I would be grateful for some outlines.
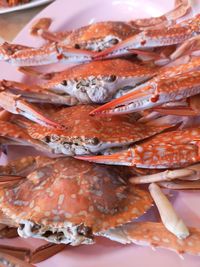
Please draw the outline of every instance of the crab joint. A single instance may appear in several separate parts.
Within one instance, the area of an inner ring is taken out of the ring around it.
[[[162,192],[159,186],[154,183],[153,183],[149,185],[149,190],[152,197],[157,207],[161,217],[161,219],[166,228],[172,233],[178,237],[178,238],[183,239],[189,236],[189,231],[188,229],[181,218],[179,218],[171,204],[167,198]]]

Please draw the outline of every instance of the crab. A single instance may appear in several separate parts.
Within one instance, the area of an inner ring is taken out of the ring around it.
[[[157,169],[161,169],[178,168],[190,165],[196,163],[200,161],[199,148],[199,139],[200,127],[194,127],[182,130],[177,130],[164,132],[157,135],[148,140],[116,153],[113,153],[109,155],[85,156],[76,156],[76,158],[93,162],[107,164],[112,164],[129,166],[133,166],[141,168]]]
[[[190,227],[186,228],[171,208],[169,215],[166,210],[163,220],[167,220],[167,216],[173,214],[173,219],[167,226],[171,225],[175,234],[168,231],[162,223],[156,222],[134,222],[133,220],[146,212],[152,205],[152,199],[150,195],[147,191],[129,183],[126,177],[122,176],[112,167],[98,165],[86,162],[81,162],[72,158],[67,158],[53,159],[42,157],[35,157],[32,165],[28,164],[29,170],[25,168],[25,172],[19,181],[0,188],[0,195],[1,199],[0,206],[4,216],[7,216],[18,228],[19,235],[25,238],[30,237],[43,239],[56,244],[68,244],[74,246],[82,244],[93,244],[96,240],[96,236],[103,236],[112,240],[125,244],[133,243],[140,244],[144,241],[147,245],[162,247],[174,250],[179,253],[189,253],[195,255],[199,255],[200,251],[200,244],[199,239],[200,233],[199,229]],[[17,248],[2,247],[2,251],[7,254],[0,255],[0,258],[12,262],[19,263],[18,259],[14,259],[10,254],[25,259],[30,252],[25,249],[18,250],[18,256],[16,254]],[[41,251],[37,249],[36,254],[28,257],[31,262],[41,260],[53,255],[64,247],[60,247],[49,250],[48,245],[43,250],[45,255],[41,255]],[[26,161],[26,159],[20,159],[12,163],[11,174],[16,175],[21,164],[21,161]],[[150,191],[156,203],[156,196],[163,198],[162,194],[155,185],[151,184]],[[9,166],[0,168],[0,172],[4,177],[5,181]],[[159,209],[161,215],[163,207],[160,204]],[[175,236],[183,232],[187,233],[178,237]],[[179,222],[174,229],[173,224]],[[24,261],[24,266],[31,266],[26,263]],[[166,205],[167,199],[162,204]],[[159,195],[155,194],[157,189]]]
[[[52,42],[60,42],[72,48],[88,50],[97,51],[101,51],[111,47],[121,42],[143,30],[153,28],[159,28],[164,26],[173,24],[177,19],[189,13],[191,6],[189,0],[183,0],[179,1],[175,1],[175,7],[174,9],[159,17],[140,19],[133,20],[126,22],[115,21],[97,22],[93,24],[82,27],[71,31],[54,33],[47,30],[51,23],[51,19],[47,18],[43,18],[38,21],[32,26],[31,31],[32,34],[41,36],[45,39]]]
[[[47,73],[43,74],[28,68],[20,68],[20,71],[33,75],[39,76],[39,78],[48,79],[48,81],[41,84],[41,88],[48,89],[47,99],[51,98],[51,93],[53,90],[52,101],[56,102],[58,97],[58,102],[69,104],[70,106],[79,103],[104,103],[118,96],[122,93],[128,91],[130,87],[133,87],[147,80],[155,75],[159,68],[142,64],[138,60],[118,59],[114,59],[110,60],[92,62],[76,66],[57,73]],[[37,94],[37,89],[33,90],[36,99],[40,100],[40,92],[46,93],[43,89],[39,88],[38,90],[39,94]],[[8,83],[7,89],[14,87],[17,83]],[[31,93],[31,88],[27,90],[27,85],[25,90],[21,91],[23,96],[23,91]],[[68,100],[70,95],[72,97],[71,101]],[[67,97],[65,102],[65,96]]]
[[[54,43],[49,43],[39,48],[32,48],[23,45],[4,43],[0,46],[0,59],[18,66],[35,66],[60,62],[63,63],[84,63],[98,58],[100,56],[95,50],[101,50],[109,47],[108,49],[115,49],[117,45],[115,44],[119,42],[120,47],[131,38],[134,38],[129,36],[137,36],[135,33],[139,31],[142,27],[148,29],[150,24],[154,28],[156,24],[159,25],[170,24],[180,17],[187,13],[190,9],[190,5],[187,0],[177,1],[174,10],[158,18],[140,19],[129,23],[119,22],[101,22],[78,30],[71,33],[62,34],[58,34],[58,38],[51,33],[49,39],[54,39]],[[49,23],[47,22],[43,28],[48,27]],[[62,40],[64,34],[64,40],[59,41],[59,36]],[[37,30],[40,26],[36,25],[35,27]],[[50,35],[46,33],[46,36]]]
[[[29,123],[27,125],[27,131],[31,138],[41,141],[47,145],[55,153],[62,153],[66,155],[78,155],[102,153],[117,148],[121,150],[121,148],[149,137],[161,132],[167,128],[172,127],[170,126],[152,127],[136,122],[134,117],[131,115],[124,115],[110,118],[104,117],[99,120],[99,118],[90,116],[89,113],[94,109],[94,105],[80,105],[76,106],[65,108],[53,113],[51,117],[59,124],[63,125],[66,129],[57,129],[44,127],[37,124]]]
[[[54,243],[62,243],[74,245],[93,243],[94,235],[120,225],[128,222],[140,216],[150,208],[152,204],[151,198],[148,192],[128,184],[125,177],[123,178],[118,175],[109,167],[105,167],[85,162],[81,162],[70,157],[55,159],[36,157],[32,165],[32,169],[30,172],[30,164],[27,178],[21,180],[12,187],[5,187],[0,191],[1,199],[0,207],[3,213],[18,225],[18,232],[21,237],[30,237],[41,238]],[[16,175],[15,167],[22,162],[19,160],[12,164],[12,169]],[[1,174],[5,175],[7,167],[1,167]]]
[[[195,17],[182,21],[174,25],[163,27],[162,30],[158,29],[149,29],[142,31],[111,47],[103,51],[96,54],[94,58],[97,59],[110,58],[117,57],[134,53],[137,51],[134,49],[142,49],[160,47],[180,44],[190,38],[199,34],[200,30],[199,28],[200,14],[197,14]]]

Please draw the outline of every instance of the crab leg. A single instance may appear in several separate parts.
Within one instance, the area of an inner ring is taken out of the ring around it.
[[[184,178],[186,177],[194,174],[194,171],[189,169],[182,169],[178,170],[171,170],[173,171],[167,170],[166,171],[159,173],[157,173],[149,175],[140,176],[136,177],[132,177],[130,180],[131,183],[136,184],[143,184],[155,182],[170,181],[175,179],[179,179]]]
[[[168,26],[172,25],[174,21],[175,21],[179,18],[182,17],[188,13],[191,9],[191,5],[190,0],[176,0],[175,3],[175,8],[172,10],[161,16],[157,17],[148,18],[142,19],[138,19],[130,22],[132,26],[141,29],[139,30],[144,30],[151,29],[160,28],[164,26]]]
[[[0,238],[13,238],[18,237],[17,228],[6,226],[8,225],[0,224],[0,229],[1,227],[0,232]]]
[[[183,240],[181,240],[171,233],[165,228],[162,223],[154,222],[134,222],[122,227],[123,232],[125,233],[127,237],[132,243],[140,245],[147,245],[153,247],[159,247],[164,248],[175,251],[180,254],[186,253],[199,256],[200,254],[200,228],[188,227],[190,234],[188,237]]]
[[[35,264],[39,263],[55,255],[60,252],[67,247],[63,244],[58,244],[48,243],[37,248],[36,250],[32,251],[31,250],[26,248],[22,248],[11,246],[0,245],[0,251],[14,257],[19,258],[17,259],[22,260],[25,262],[29,262]]]
[[[185,55],[195,56],[199,56],[200,54],[200,36],[198,35],[197,35],[184,42],[170,55],[170,59],[173,60],[174,60],[181,57]]]
[[[116,45],[96,54],[93,59],[98,59],[116,57],[124,55],[131,54],[131,49],[141,49],[145,48],[165,46],[182,43],[184,41],[196,35],[200,32],[199,25],[200,16],[198,13],[194,18],[183,21],[178,24],[174,25],[170,27],[163,27],[162,30],[156,29],[145,30],[137,34],[132,37],[130,37]]]
[[[130,166],[139,167],[139,168],[160,169],[176,168],[181,167],[186,165],[190,165],[200,161],[199,149],[199,145],[200,145],[198,136],[200,128],[189,128],[191,129],[179,130],[171,132],[165,132],[151,138],[151,140],[145,142],[113,154],[108,155],[88,156],[79,156],[75,158],[87,161],[106,164],[110,164]]]
[[[179,190],[200,189],[200,182],[199,180],[195,181],[182,181],[176,180],[178,181],[168,182],[159,182],[159,185],[162,187],[174,190]]]
[[[41,18],[35,22],[32,26],[30,30],[30,33],[33,35],[38,35],[38,31],[40,30],[40,31],[44,30],[48,30],[52,22],[52,19],[50,18]],[[56,39],[55,42],[57,41]]]
[[[185,225],[183,221],[176,213],[173,207],[167,198],[162,192],[158,185],[154,183],[153,183],[149,185],[149,190],[152,197],[157,207],[161,217],[161,219],[163,223],[168,230],[179,238],[181,239],[185,239],[189,235],[189,231],[187,227]]]
[[[173,77],[165,78],[157,78],[151,80],[143,85],[137,87],[130,92],[121,97],[103,105],[91,112],[91,115],[100,114],[114,114],[129,113],[157,107],[165,103],[180,100],[200,93],[200,71],[191,71],[191,72],[178,75]]]
[[[11,256],[18,258],[19,260],[28,261],[28,260],[30,256],[30,250],[26,248],[13,247],[13,246],[0,245],[0,251],[3,253],[9,254]]]
[[[31,264],[24,261],[20,260],[17,258],[5,253],[1,252],[0,253],[0,262],[2,267],[12,266],[27,267],[33,267],[35,266]]]
[[[148,175],[144,175],[136,177],[132,177],[129,181],[134,184],[141,184],[146,183],[171,181],[177,179],[183,180],[186,181],[194,181],[199,180],[200,174],[200,164],[196,164],[186,168],[174,170],[167,170],[163,172]]]
[[[21,115],[29,119],[42,125],[44,125],[48,127],[59,128],[61,128],[61,126],[57,123],[47,118],[38,111],[33,105],[26,102],[25,100],[21,99],[21,97],[20,95],[16,95],[8,92],[3,91],[1,92],[0,93],[0,106],[11,113]]]
[[[55,104],[70,105],[68,106],[74,105],[78,103],[77,99],[68,95],[64,95],[66,96],[59,95],[44,89],[39,86],[28,86],[25,84],[13,81],[10,81],[4,80],[0,82],[1,90],[3,89],[12,94],[20,94],[23,98],[24,99],[30,102],[41,103],[51,103]]]
[[[188,164],[192,164],[200,160],[198,152],[198,146],[191,144],[186,145],[157,145],[157,147],[150,145],[132,147],[127,150],[116,153],[110,155],[88,156],[76,156],[75,158],[91,162],[96,162],[96,163],[116,165],[129,166],[134,166],[140,168],[158,169],[175,168],[183,166]]]
[[[41,246],[31,253],[30,260],[31,263],[36,264],[45,260],[55,255],[60,252],[66,248],[66,245],[64,244],[56,244],[51,243]]]
[[[68,48],[64,45],[59,44],[55,43],[48,44],[40,48],[23,47],[16,45],[7,43],[3,43],[0,47],[0,60],[19,66],[36,66],[49,64],[61,62],[66,63],[78,63],[92,60],[93,52],[78,49]]]

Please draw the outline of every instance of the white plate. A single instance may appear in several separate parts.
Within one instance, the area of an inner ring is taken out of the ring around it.
[[[0,14],[10,13],[11,12],[27,9],[42,5],[52,2],[54,0],[33,0],[29,3],[23,4],[12,7],[4,8],[0,8]]]

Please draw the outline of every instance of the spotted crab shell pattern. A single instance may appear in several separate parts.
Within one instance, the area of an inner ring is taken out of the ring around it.
[[[9,187],[5,190],[1,188],[0,195],[0,206],[4,213],[15,222],[19,223],[24,220],[28,220],[40,225],[60,228],[65,227],[65,222],[69,222],[76,225],[84,224],[86,226],[91,228],[94,233],[124,224],[140,216],[148,210],[152,204],[152,200],[148,192],[131,185],[124,179],[118,175],[109,167],[104,167],[86,162],[81,162],[72,158],[57,159],[48,164],[48,161],[29,174],[27,178],[12,187]]]

